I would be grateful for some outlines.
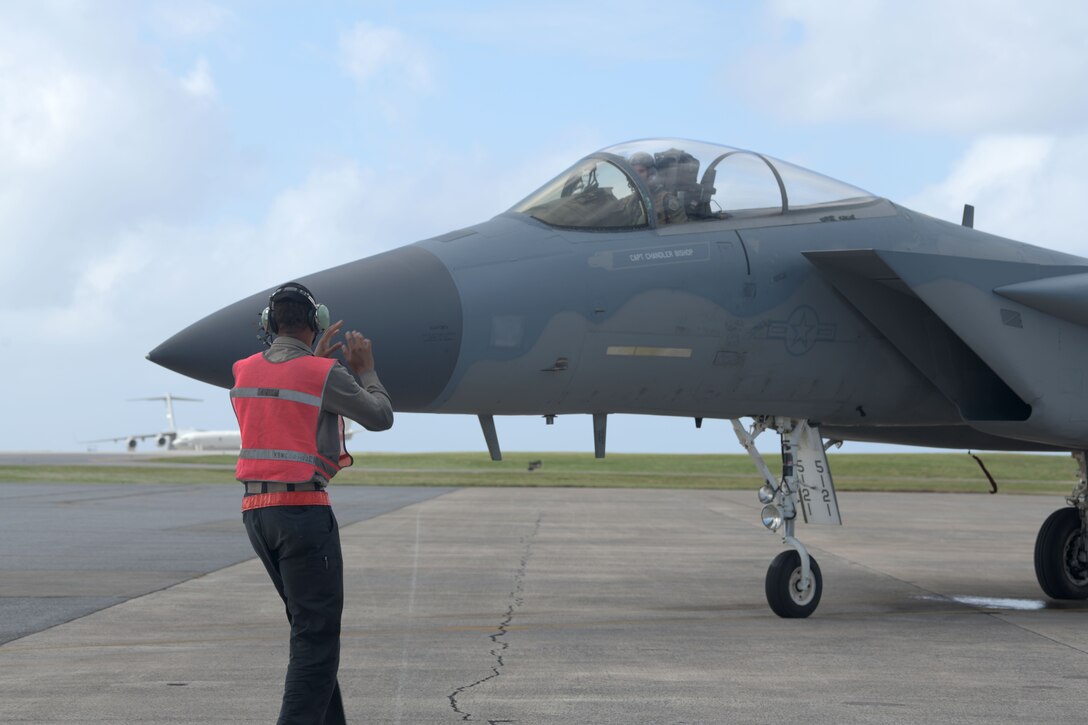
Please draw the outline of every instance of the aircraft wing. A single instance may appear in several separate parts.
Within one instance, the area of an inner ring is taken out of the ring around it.
[[[138,434],[132,435],[82,441],[80,443],[95,443],[110,442],[133,441],[141,441],[141,442],[150,438],[157,438],[164,435],[164,433],[153,433],[149,434]]]
[[[172,432],[157,432],[159,433],[140,434],[82,441],[80,442],[84,444],[102,443],[106,442],[113,443],[124,442],[128,450],[134,450],[139,442],[149,439],[153,439],[158,447],[170,446],[176,434]]]

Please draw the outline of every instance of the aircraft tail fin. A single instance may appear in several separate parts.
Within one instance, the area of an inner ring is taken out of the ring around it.
[[[173,408],[173,401],[184,401],[201,402],[201,399],[178,396],[168,393],[162,396],[155,396],[129,399],[130,402],[145,401],[164,401],[166,409],[167,429],[166,433],[175,436],[177,432],[176,421]]]

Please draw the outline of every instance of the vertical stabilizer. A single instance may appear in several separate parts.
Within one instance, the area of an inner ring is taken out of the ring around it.
[[[173,401],[184,401],[201,402],[201,399],[178,396],[168,393],[163,396],[155,396],[143,398],[130,399],[130,401],[165,401],[167,426],[166,433],[176,434],[177,430],[173,406]]]

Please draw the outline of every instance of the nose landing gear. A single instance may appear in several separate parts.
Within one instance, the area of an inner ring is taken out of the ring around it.
[[[739,420],[732,420],[734,431],[766,481],[759,491],[760,501],[765,504],[762,514],[763,524],[773,531],[783,528],[783,543],[792,548],[779,554],[772,562],[767,573],[765,587],[768,604],[777,615],[784,618],[804,618],[812,614],[818,606],[822,592],[822,575],[816,561],[794,535],[797,512],[809,523],[842,524],[824,442],[816,427],[801,419],[761,416],[754,419],[750,430],[746,430]],[[775,429],[781,437],[782,461],[782,474],[780,482],[770,471],[753,442],[766,429]]]

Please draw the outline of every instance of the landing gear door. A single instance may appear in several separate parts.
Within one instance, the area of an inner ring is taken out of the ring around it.
[[[781,438],[784,469],[792,459],[794,483],[797,487],[801,512],[806,523],[838,525],[842,523],[831,473],[822,439],[817,427],[810,426],[807,422],[802,422]]]

